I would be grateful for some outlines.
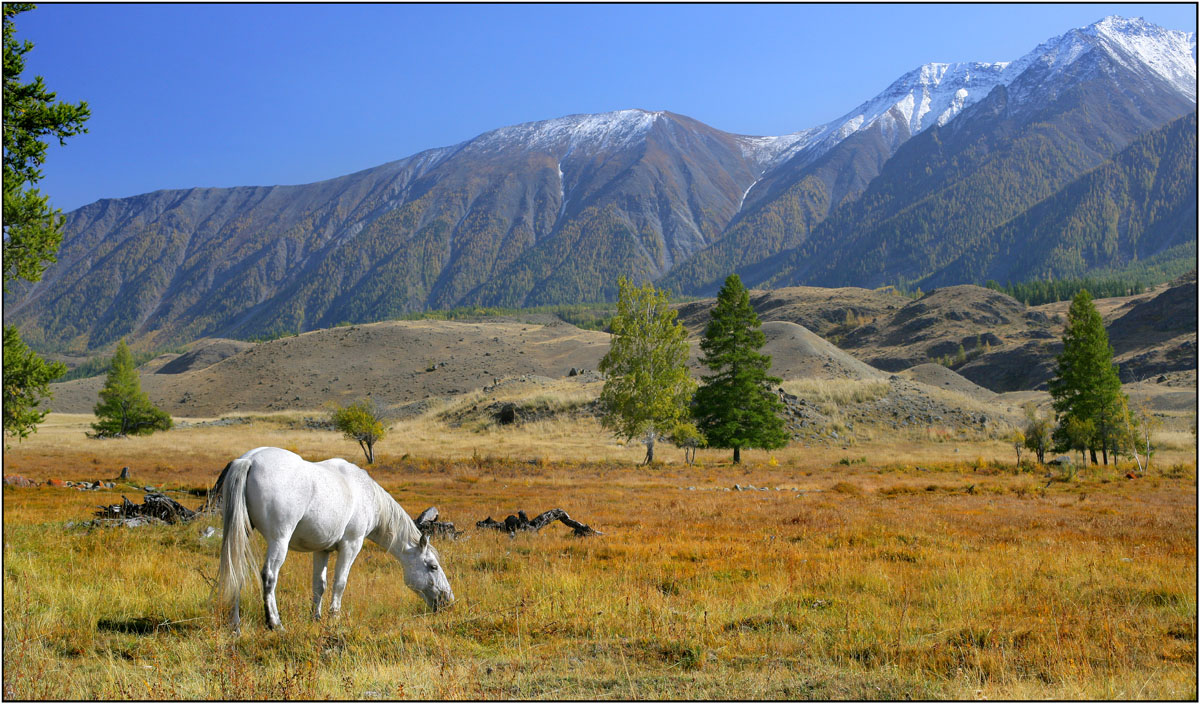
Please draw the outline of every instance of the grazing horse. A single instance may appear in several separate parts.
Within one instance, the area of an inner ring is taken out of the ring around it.
[[[237,631],[240,623],[239,597],[254,562],[250,547],[251,528],[259,530],[268,543],[261,575],[267,627],[282,628],[275,597],[276,580],[289,550],[313,553],[313,616],[319,620],[330,552],[338,551],[329,614],[338,614],[348,573],[366,538],[378,544],[402,563],[405,583],[434,610],[453,602],[453,594],[433,548],[403,508],[361,468],[339,458],[312,463],[287,450],[269,447],[253,449],[227,465],[218,481],[223,513],[223,535],[218,580],[219,602],[231,610],[230,625]]]

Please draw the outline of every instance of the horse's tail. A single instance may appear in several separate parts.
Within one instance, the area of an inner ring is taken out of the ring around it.
[[[247,577],[253,567],[253,558],[250,539],[251,527],[246,507],[245,490],[246,478],[252,462],[247,459],[236,459],[228,464],[222,474],[224,478],[220,491],[223,519],[223,535],[217,583],[218,603],[226,610],[232,607],[239,598]]]

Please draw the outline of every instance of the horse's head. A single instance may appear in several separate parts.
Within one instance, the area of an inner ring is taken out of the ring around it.
[[[440,565],[436,551],[430,546],[428,535],[422,535],[418,543],[404,548],[400,553],[399,558],[403,568],[405,584],[424,599],[428,606],[435,611],[454,602],[454,596],[448,581]]]

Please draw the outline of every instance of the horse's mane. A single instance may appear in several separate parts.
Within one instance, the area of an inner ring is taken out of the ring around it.
[[[419,541],[421,534],[415,523],[403,508],[378,483],[373,483],[375,502],[379,519],[378,528],[380,536],[380,543],[390,547],[399,539],[403,540],[405,545],[412,545]]]

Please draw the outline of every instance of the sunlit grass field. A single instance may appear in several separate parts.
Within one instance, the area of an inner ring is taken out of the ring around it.
[[[214,617],[210,583],[216,574],[219,537],[201,537],[216,517],[176,526],[81,528],[97,505],[142,498],[132,487],[90,492],[45,488],[4,488],[4,693],[5,698],[206,699],[785,698],[1196,699],[1196,474],[1192,452],[1164,453],[1146,478],[1125,479],[1128,468],[1084,469],[1070,482],[1043,468],[1016,469],[1011,448],[1001,443],[792,448],[776,453],[748,452],[743,466],[730,467],[726,451],[700,452],[700,466],[688,467],[669,448],[659,453],[674,463],[640,469],[641,446],[622,447],[590,426],[548,423],[535,428],[454,437],[445,428],[418,442],[419,426],[385,440],[372,474],[414,515],[431,504],[468,534],[437,543],[458,602],[434,615],[403,585],[400,565],[369,543],[352,569],[340,620],[315,623],[309,618],[311,559],[293,552],[282,570],[278,595],[285,632],[265,631],[258,591],[244,593],[244,635],[235,639]],[[42,432],[6,453],[5,474],[72,479],[110,478],[129,465],[136,483],[181,490],[210,485],[225,462],[259,444],[290,446],[312,460],[339,454],[358,462],[356,445],[329,432],[282,430],[271,423],[177,430],[143,439],[98,441],[75,439],[79,418],[54,417]],[[604,534],[579,540],[560,524],[515,537],[474,529],[476,520],[559,507]],[[174,497],[194,508],[201,500],[181,493]]]

